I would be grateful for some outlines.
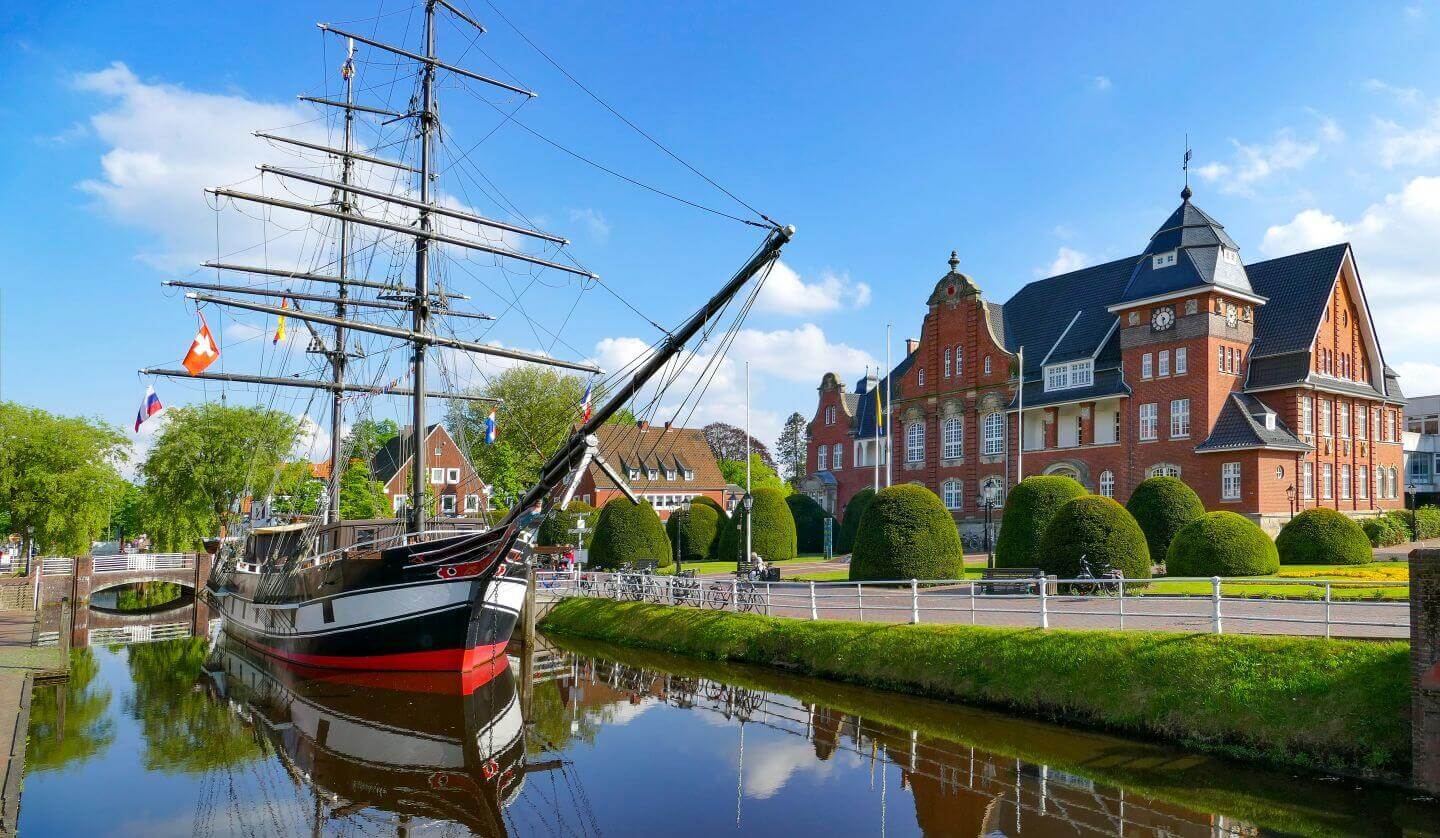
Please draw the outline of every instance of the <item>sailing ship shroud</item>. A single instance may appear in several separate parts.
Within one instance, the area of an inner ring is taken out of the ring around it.
[[[331,277],[214,263],[208,267],[331,282],[339,286],[334,315],[191,292],[193,300],[290,318],[334,328],[334,347],[324,352],[333,374],[329,381],[148,369],[141,372],[326,390],[332,395],[331,464],[326,521],[254,528],[241,541],[215,542],[218,554],[206,587],[229,635],[268,654],[307,666],[362,670],[469,671],[489,665],[505,650],[523,604],[530,554],[539,525],[552,508],[567,504],[579,476],[591,460],[608,469],[595,450],[594,431],[634,398],[755,277],[772,266],[795,230],[765,219],[766,239],[749,260],[684,323],[672,331],[551,455],[534,484],[504,518],[488,529],[468,528],[453,521],[428,522],[423,503],[410,503],[403,533],[392,522],[339,520],[340,443],[344,393],[374,391],[346,381],[345,331],[369,332],[410,344],[412,388],[386,393],[409,396],[414,429],[425,429],[427,397],[475,398],[461,393],[430,393],[426,388],[426,351],[435,346],[597,373],[592,366],[444,337],[431,330],[429,320],[453,295],[430,287],[430,247],[437,242],[594,278],[583,269],[432,231],[432,213],[517,234],[562,241],[554,236],[440,206],[431,198],[431,144],[438,125],[434,80],[437,72],[448,72],[525,95],[530,92],[442,62],[435,55],[435,17],[441,10],[484,32],[480,24],[444,0],[425,0],[424,53],[413,52],[321,24],[321,29],[348,39],[352,53],[356,41],[419,65],[418,109],[405,115],[356,104],[348,61],[345,101],[308,100],[344,109],[344,146],[338,149],[270,135],[259,136],[328,153],[342,162],[338,182],[267,166],[264,171],[336,189],[336,210],[217,188],[213,195],[329,217],[340,222],[339,274]],[[347,308],[367,303],[346,297],[346,286],[375,287],[347,277],[348,231],[352,223],[415,236],[414,287],[386,290],[404,292],[412,317],[410,329],[381,326],[346,318]],[[350,126],[358,111],[416,120],[420,163],[416,168],[353,150]],[[392,196],[351,183],[350,172],[355,161],[407,170],[419,176],[419,198]],[[354,212],[353,195],[389,200],[418,211],[418,225],[411,227],[370,219]],[[424,498],[425,444],[413,445],[410,498]],[[246,294],[268,293],[251,288],[170,282],[179,286]]]

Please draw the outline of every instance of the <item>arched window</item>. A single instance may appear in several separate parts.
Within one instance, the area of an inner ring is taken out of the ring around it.
[[[954,374],[958,377],[963,375],[963,349],[957,346],[955,349],[954,362]]]
[[[961,481],[954,479],[949,479],[942,483],[941,497],[946,508],[952,510],[962,509],[963,504],[963,485]]]
[[[990,375],[992,369],[991,356],[986,355],[984,359],[983,364],[983,371],[985,375]]]
[[[959,417],[951,417],[944,419],[942,426],[942,439],[943,449],[942,458],[947,459],[957,459],[963,456],[963,420]]]
[[[925,371],[923,367],[917,369],[917,382],[919,386],[923,387],[925,384]]]
[[[1114,486],[1115,480],[1113,472],[1109,470],[1104,470],[1099,477],[1099,493],[1105,497],[1114,497]]]
[[[1181,469],[1176,465],[1167,463],[1161,463],[1153,466],[1146,471],[1147,477],[1180,477],[1181,473]]]
[[[906,449],[906,462],[912,464],[923,462],[925,457],[925,428],[923,422],[916,422],[907,426],[905,431]]]
[[[982,430],[982,454],[993,455],[1002,453],[1004,449],[1004,418],[999,412],[988,413],[983,419]]]

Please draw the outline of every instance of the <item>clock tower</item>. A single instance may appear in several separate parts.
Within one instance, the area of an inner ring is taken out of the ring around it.
[[[1160,226],[1137,261],[1120,300],[1107,308],[1118,317],[1124,379],[1131,392],[1126,409],[1131,430],[1131,475],[1136,480],[1155,475],[1183,476],[1197,456],[1194,449],[1203,441],[1232,392],[1242,389],[1254,334],[1255,312],[1266,300],[1253,291],[1237,245],[1218,222],[1192,203],[1189,186],[1181,193],[1182,203]]]

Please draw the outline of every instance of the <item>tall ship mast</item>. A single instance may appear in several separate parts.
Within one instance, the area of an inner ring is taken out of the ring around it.
[[[337,231],[333,260],[307,269],[288,270],[219,256],[203,265],[221,275],[245,274],[250,283],[171,281],[194,304],[299,321],[310,334],[309,353],[322,358],[329,376],[255,375],[198,368],[146,368],[141,373],[329,394],[329,463],[323,515],[311,520],[251,527],[239,537],[215,541],[218,553],[207,587],[230,635],[269,654],[306,665],[354,669],[471,670],[503,653],[524,596],[524,575],[541,521],[569,502],[583,472],[593,463],[623,487],[625,482],[598,453],[594,431],[644,394],[654,405],[679,368],[697,361],[692,339],[717,343],[699,378],[707,383],[765,277],[794,232],[743,204],[757,220],[707,210],[764,230],[762,244],[723,285],[643,355],[610,376],[594,364],[461,337],[447,324],[495,319],[461,307],[469,298],[436,281],[435,259],[443,251],[465,252],[590,284],[600,279],[562,251],[568,240],[530,225],[492,218],[437,198],[434,152],[441,133],[437,76],[528,100],[537,94],[523,86],[446,63],[437,53],[437,21],[467,30],[471,46],[486,30],[479,21],[447,0],[423,0],[423,27],[418,51],[324,23],[319,29],[344,44],[343,97],[301,96],[302,100],[340,114],[340,144],[259,131],[254,134],[275,147],[312,160],[312,166],[259,165],[260,177],[295,195],[297,189],[329,190],[328,200],[306,201],[220,186],[205,190],[217,200],[271,214],[306,218]],[[540,469],[538,477],[498,521],[430,520],[427,502],[429,400],[495,401],[461,388],[431,389],[436,350],[493,363],[536,365],[600,381],[602,400],[579,416]],[[408,498],[397,519],[344,520],[340,512],[346,409],[353,399],[409,398]],[[417,89],[405,111],[357,101],[357,44],[413,70]],[[371,354],[357,343],[361,337],[409,352],[407,373],[383,385],[354,372]],[[413,278],[378,281],[356,267],[364,250],[373,264],[376,252],[408,240],[413,251]],[[414,124],[414,134],[360,151],[355,144],[355,121],[364,116],[385,125]],[[417,144],[414,160],[394,159],[386,146],[407,146]],[[555,250],[540,256],[519,244],[533,242]],[[735,317],[726,335],[715,336],[728,312]],[[578,86],[618,118],[617,113],[562,69]],[[314,163],[338,160],[337,175]],[[359,247],[357,231],[377,238]],[[623,116],[619,118],[650,141],[660,145]]]

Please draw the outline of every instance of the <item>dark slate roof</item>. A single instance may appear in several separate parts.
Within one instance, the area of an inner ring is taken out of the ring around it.
[[[1386,364],[1383,370],[1385,390],[1388,397],[1395,400],[1406,401],[1405,397],[1399,386],[1398,379],[1398,374]]]
[[[1129,395],[1131,389],[1122,381],[1120,368],[1095,370],[1092,386],[1045,392],[1043,379],[1027,380],[1024,387],[1024,407],[1028,409],[1052,404],[1094,399],[1118,395]],[[1012,400],[1007,409],[1014,410],[1019,408],[1018,400]]]
[[[371,472],[375,479],[382,483],[388,482],[409,460],[413,453],[412,428],[407,426],[396,436],[387,441],[373,456],[371,464]],[[427,426],[426,439],[439,427],[438,423]]]
[[[985,300],[984,304],[987,312],[990,325],[1000,346],[1008,348],[1004,304]]]
[[[1309,375],[1310,355],[1308,350],[1277,355],[1257,357],[1252,356],[1248,365],[1248,372],[1245,385],[1248,390],[1300,383]],[[1263,319],[1263,307],[1257,314],[1257,320]]]
[[[1320,374],[1312,374],[1305,380],[1325,389],[1366,398],[1380,398],[1384,396],[1379,389],[1368,383],[1361,381],[1353,381]]]
[[[1137,258],[1133,256],[1029,283],[1003,305],[1006,349],[1014,353],[1022,345],[1026,350],[1026,376],[1039,376],[1046,355],[1064,332],[1066,338],[1051,357],[1050,362],[1089,357],[1112,327],[1117,319],[1105,309],[1123,289]],[[1078,309],[1082,316],[1067,333],[1066,329],[1075,318]]]
[[[841,395],[842,401],[842,405],[846,413],[851,416],[855,415],[856,408],[860,394],[858,393],[848,392]]]
[[[872,392],[862,394],[857,406],[857,410],[852,425],[852,433],[857,438],[869,439],[876,436],[875,421],[876,395]],[[916,354],[909,354],[892,371],[891,376],[897,380],[903,377],[913,364]],[[879,391],[881,405],[886,403],[885,397],[886,379],[881,379],[876,386]]]
[[[1329,292],[1349,245],[1341,244],[1256,263],[1246,266],[1254,292],[1267,298],[1268,302],[1257,310],[1253,355],[1257,357],[1309,351],[1329,296]]]
[[[1276,413],[1253,396],[1241,393],[1233,393],[1222,409],[1210,436],[1196,448],[1197,452],[1211,452],[1260,447],[1287,450],[1305,451],[1312,450],[1312,446],[1303,443],[1292,433]],[[1267,429],[1264,418],[1267,414],[1275,415],[1275,430]]]
[[[1111,303],[1127,302],[1205,286],[1218,286],[1246,293],[1254,293],[1245,267],[1238,263],[1226,262],[1219,257],[1221,247],[1238,251],[1238,247],[1218,222],[1189,201],[1189,187],[1182,194],[1182,203],[1166,220],[1152,237],[1140,260],[1135,264],[1129,281],[1120,297]],[[1170,251],[1178,251],[1175,263],[1157,269],[1149,257]]]

